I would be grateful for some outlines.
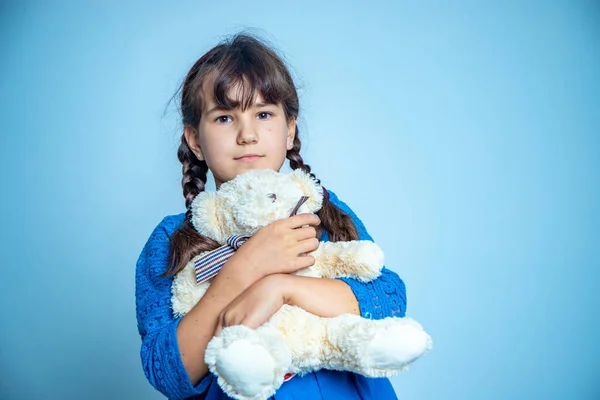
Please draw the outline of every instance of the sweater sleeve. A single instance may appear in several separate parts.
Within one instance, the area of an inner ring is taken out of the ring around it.
[[[352,290],[358,301],[362,317],[372,319],[382,319],[388,317],[404,317],[406,312],[406,290],[405,285],[401,278],[394,272],[384,266],[381,275],[376,279],[370,282],[364,283],[352,278],[338,278],[348,284]],[[330,201],[344,212],[350,216],[355,225],[359,235],[359,240],[366,240],[373,241],[362,222],[350,208],[347,204],[342,201],[332,192],[328,191],[330,195]]]
[[[192,385],[182,362],[177,340],[176,330],[181,318],[174,319],[171,306],[171,284],[174,277],[162,277],[168,266],[169,258],[170,236],[179,225],[181,221],[175,216],[168,216],[155,228],[140,254],[136,267],[136,309],[138,330],[142,340],[141,349],[141,357],[144,373],[152,386],[170,399],[182,399],[193,396],[205,394],[213,379],[213,374],[207,374],[196,387]]]

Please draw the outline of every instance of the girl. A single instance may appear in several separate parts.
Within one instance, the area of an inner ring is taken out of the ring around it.
[[[255,328],[262,324],[285,303],[299,306],[316,315],[330,317],[351,313],[374,319],[405,315],[406,299],[404,283],[395,273],[385,268],[377,280],[365,284],[352,279],[319,279],[295,276],[290,273],[312,265],[315,259],[307,254],[316,249],[320,241],[372,240],[359,218],[332,191],[326,191],[323,206],[316,216],[307,214],[293,216],[262,228],[231,257],[213,280],[211,287],[194,308],[182,318],[174,319],[171,309],[171,285],[174,277],[196,254],[219,246],[196,232],[191,224],[189,206],[196,195],[204,190],[209,168],[217,186],[250,169],[270,169],[279,171],[287,157],[291,168],[312,172],[300,155],[301,144],[296,123],[299,112],[297,91],[285,65],[273,50],[251,36],[237,35],[231,39],[213,48],[196,62],[187,75],[182,87],[181,108],[184,131],[178,153],[183,169],[182,187],[188,213],[165,217],[154,230],[139,257],[136,273],[136,302],[138,329],[142,339],[141,354],[145,375],[155,388],[171,399],[193,398],[211,400],[227,398],[204,363],[204,352],[210,339],[224,327],[240,324]],[[322,370],[303,376],[296,376],[283,384],[273,398],[278,400],[291,399],[397,399],[389,379],[371,379],[348,372]]]

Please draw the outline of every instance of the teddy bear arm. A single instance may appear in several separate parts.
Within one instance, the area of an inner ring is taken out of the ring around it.
[[[207,253],[201,253],[201,254],[193,258],[180,272],[176,274],[171,287],[171,300],[173,313],[176,318],[181,317],[188,313],[199,301],[207,291],[211,281],[204,282],[200,284],[197,284],[196,280],[195,261]]]
[[[348,277],[356,279],[363,282],[368,282],[377,278],[381,273],[384,263],[384,256],[382,250],[374,243],[370,241],[347,241],[345,242],[322,242],[317,250],[311,254],[315,257],[315,264],[312,268],[322,277],[327,278],[333,278]]]

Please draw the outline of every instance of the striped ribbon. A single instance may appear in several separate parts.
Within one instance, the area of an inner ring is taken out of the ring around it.
[[[240,247],[250,238],[250,236],[234,235],[229,237],[226,244],[216,249],[209,252],[200,258],[194,263],[196,275],[197,284],[205,282],[217,275],[220,270],[227,261],[235,252]],[[309,199],[303,195],[289,216],[295,215],[304,202]]]
[[[251,237],[249,236],[234,235],[234,236],[229,237],[226,244],[216,249],[209,252],[195,262],[196,280],[198,284],[202,283],[211,279],[215,276],[226,262],[235,252],[243,244]]]

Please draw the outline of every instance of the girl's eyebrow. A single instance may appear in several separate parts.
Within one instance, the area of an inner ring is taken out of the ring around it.
[[[229,111],[232,109],[230,108],[219,106],[218,105],[214,107],[207,112],[206,115],[208,115],[216,111]]]
[[[259,107],[272,106],[276,104],[268,102],[262,103],[263,102],[259,102],[254,105],[257,107]]]
[[[223,107],[218,105],[209,110],[209,111],[205,114],[208,115],[216,111],[229,111],[234,108]],[[277,104],[273,103],[267,102],[259,102],[254,104],[254,106],[258,108],[269,106],[273,106]]]

